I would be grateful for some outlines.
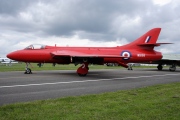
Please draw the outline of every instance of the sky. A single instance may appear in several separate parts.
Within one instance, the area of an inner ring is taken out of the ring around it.
[[[50,0],[0,0],[0,57],[5,57],[8,53],[16,50],[23,49],[31,44],[42,44],[47,45],[68,46],[120,46],[128,43],[133,41],[148,31],[153,28],[158,27],[162,28],[158,41],[159,42],[170,42],[175,44],[164,45],[154,49],[161,52],[165,54],[175,54],[180,53],[180,39],[179,41],[180,33],[180,0]]]

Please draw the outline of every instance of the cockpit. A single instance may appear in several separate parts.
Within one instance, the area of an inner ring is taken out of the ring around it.
[[[24,49],[45,49],[45,45],[39,44],[32,44],[27,47]]]

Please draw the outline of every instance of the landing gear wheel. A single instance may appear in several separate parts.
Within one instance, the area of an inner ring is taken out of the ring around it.
[[[79,76],[84,77],[88,74],[82,74],[78,73]]]
[[[159,65],[157,66],[158,70],[162,70],[163,69],[162,65]]]
[[[128,66],[128,70],[133,70],[132,67],[132,65],[130,63]]]
[[[24,74],[32,74],[31,69],[30,68],[26,68],[26,72],[25,70]]]
[[[173,65],[169,67],[169,71],[175,72],[174,71],[176,70],[176,66],[174,65]]]
[[[134,70],[132,68],[128,68],[128,70]]]

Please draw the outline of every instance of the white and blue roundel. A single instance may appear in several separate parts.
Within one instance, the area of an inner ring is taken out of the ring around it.
[[[122,51],[121,54],[121,56],[125,57],[121,59],[125,60],[129,60],[131,56],[131,52],[127,51]]]

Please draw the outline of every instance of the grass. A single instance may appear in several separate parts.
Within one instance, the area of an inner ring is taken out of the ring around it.
[[[56,65],[55,67],[51,65],[53,64],[45,64],[41,67],[38,67],[36,63],[33,63],[31,64],[32,66],[33,67],[29,66],[33,71],[49,70],[76,70],[80,65],[75,66],[74,64],[64,65]],[[25,65],[26,67],[25,63],[17,63],[19,64],[14,64],[11,66],[0,65],[0,70],[1,72],[10,71],[24,71],[25,69]],[[89,65],[89,68],[92,69],[118,69],[123,67],[118,66],[114,66],[98,65]]]
[[[32,69],[32,71],[50,70],[75,70],[81,65],[75,66],[74,64],[64,65],[56,65],[55,67],[51,65],[53,64],[45,64],[41,67],[39,67],[38,68],[37,63],[33,63],[31,64],[33,67],[28,66]],[[0,72],[13,71],[24,71],[25,69],[25,65],[26,67],[25,63],[17,63],[19,64],[14,64],[10,66],[7,66],[3,64],[0,65]],[[120,69],[124,67],[118,66],[114,66],[98,65],[89,65],[89,68],[92,69]],[[132,67],[135,68],[156,68],[156,66],[141,66],[139,67]]]
[[[148,87],[138,89],[119,91],[117,92],[105,93],[97,95],[88,95],[76,97],[70,97],[62,98],[51,100],[44,100],[32,102],[14,104],[10,105],[5,105],[0,107],[0,120],[20,120],[24,119],[29,120],[57,120],[61,119],[66,120],[97,120],[101,119],[106,120],[180,120],[180,83],[173,83],[171,84],[159,85]]]

